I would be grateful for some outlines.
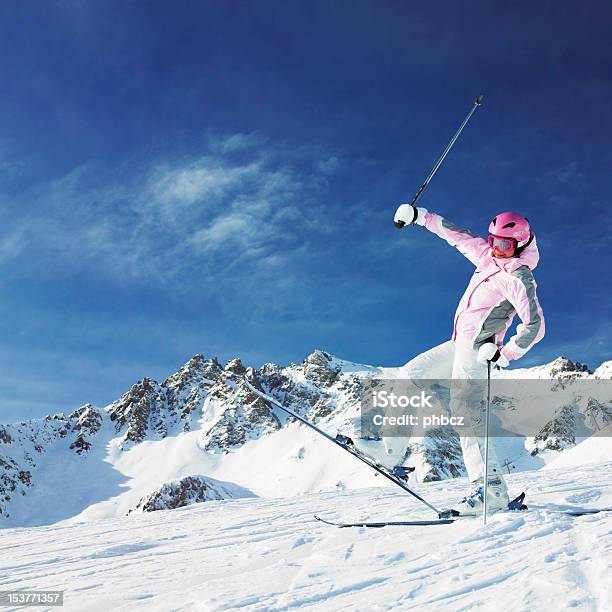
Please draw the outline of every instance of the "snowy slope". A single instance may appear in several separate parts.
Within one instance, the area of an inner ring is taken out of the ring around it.
[[[87,405],[70,414],[0,427],[0,527],[43,525],[70,519],[77,522],[128,515],[145,499],[153,497],[169,483],[195,475],[218,481],[226,497],[282,498],[308,493],[381,486],[383,478],[282,412],[271,408],[240,382],[239,374],[334,435],[337,431],[358,439],[360,422],[360,394],[363,378],[374,373],[393,378],[397,370],[352,363],[317,350],[299,365],[281,366],[269,363],[258,369],[246,368],[237,358],[225,364],[197,355],[162,383],[145,378],[103,410]],[[531,444],[519,436],[495,440],[500,461],[509,460],[515,470],[533,470],[555,460],[564,447],[572,447],[575,432],[568,430],[564,418],[550,420],[539,439]],[[416,468],[410,479],[411,485],[465,474],[457,437],[410,439],[408,463]],[[517,371],[516,377],[566,380],[593,377],[585,367],[561,357],[550,364]],[[389,455],[381,442],[358,442],[388,466],[399,462],[401,455]],[[606,416],[605,408],[584,397],[575,404],[583,411],[592,409],[601,422]],[[605,378],[606,364],[595,373]],[[571,397],[572,384],[562,392]],[[502,418],[496,407],[493,418]]]
[[[606,429],[591,437],[565,452],[546,465],[544,469],[553,470],[574,466],[582,466],[588,464],[594,464],[603,463],[612,460],[612,427],[608,426]]]
[[[312,520],[314,511],[328,518],[367,519],[429,517],[428,511],[393,487],[330,492],[280,499],[250,499],[210,502],[180,509],[105,520],[23,529],[9,529],[2,532],[5,554],[0,555],[0,588],[65,590],[64,610],[293,610],[461,610],[478,608],[515,611],[576,609],[611,610],[612,517],[610,513],[574,518],[555,514],[555,510],[572,505],[586,507],[612,505],[612,462],[603,464],[548,471],[523,472],[509,477],[512,492],[527,491],[528,512],[495,514],[484,529],[479,519],[466,519],[448,526],[374,529],[335,529]],[[421,493],[443,507],[457,499],[466,486],[464,478],[420,485]]]

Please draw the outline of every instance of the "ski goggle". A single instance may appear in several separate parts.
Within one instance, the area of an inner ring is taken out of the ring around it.
[[[495,251],[500,254],[510,254],[514,252],[518,244],[517,240],[513,238],[503,237],[497,236],[489,233],[488,239],[488,243],[491,248]]]

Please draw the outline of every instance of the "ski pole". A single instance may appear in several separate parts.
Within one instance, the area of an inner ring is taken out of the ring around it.
[[[243,383],[253,392],[267,402],[282,410],[327,439],[336,445],[339,446],[386,478],[390,480],[399,486],[405,491],[421,502],[437,514],[439,519],[450,519],[453,515],[451,510],[439,510],[411,489],[405,484],[391,477],[388,472],[384,470],[376,463],[372,463],[359,454],[355,452],[309,421],[273,398],[255,388],[246,378],[244,375],[232,374],[232,376],[242,379]]]
[[[485,467],[484,476],[484,491],[483,495],[484,499],[483,514],[483,524],[486,525],[487,519],[487,501],[488,479],[488,461],[489,439],[489,426],[490,404],[491,374],[491,362],[487,360],[487,392],[486,407],[485,430],[485,452],[484,469]]]
[[[478,106],[480,106],[482,102],[483,97],[482,95],[474,100],[474,105],[465,118],[456,132],[448,145],[434,166],[429,175],[417,192],[410,205],[414,206],[424,191],[451,149]],[[395,225],[399,230],[406,224],[402,221],[396,221]]]

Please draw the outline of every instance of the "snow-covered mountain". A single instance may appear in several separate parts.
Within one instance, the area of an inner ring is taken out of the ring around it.
[[[237,358],[223,365],[216,359],[196,355],[162,383],[144,377],[116,401],[102,409],[86,404],[74,412],[0,426],[0,526],[19,526],[47,524],[63,520],[79,521],[120,515],[214,499],[255,496],[282,497],[312,492],[360,488],[382,484],[372,471],[286,415],[272,408],[244,384],[242,375],[256,388],[265,391],[328,431],[359,437],[360,396],[365,378],[374,375],[394,377],[396,370],[347,362],[317,350],[298,365],[267,364],[259,368],[248,368]],[[511,439],[501,440],[501,457],[519,469],[539,468],[581,439],[575,422],[583,423],[587,412],[600,429],[612,422],[611,407],[584,398],[570,409],[564,406],[533,440]],[[382,445],[375,441],[360,441],[364,448],[390,465],[405,458],[416,470],[411,476],[413,482],[436,481],[463,475],[464,469],[457,434],[449,428],[440,428],[411,441],[403,457],[381,456]],[[564,357],[549,364],[499,375],[529,379],[554,379],[562,383],[589,378],[610,378],[610,361],[603,364],[594,373]]]
[[[242,490],[234,485],[217,481],[204,476],[196,475],[185,477],[179,480],[166,483],[157,490],[140,500],[133,511],[150,512],[173,509],[207,501],[237,498],[251,497],[248,491]]]

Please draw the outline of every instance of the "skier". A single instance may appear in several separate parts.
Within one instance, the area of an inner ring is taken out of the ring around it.
[[[409,204],[403,204],[396,210],[394,221],[398,224],[423,226],[455,247],[475,265],[476,269],[457,308],[451,340],[429,350],[407,364],[402,372],[403,377],[411,379],[487,379],[487,362],[503,368],[521,357],[544,336],[545,328],[543,314],[536,293],[536,285],[532,272],[539,260],[536,240],[525,217],[513,212],[500,213],[490,222],[488,240],[473,235],[470,231],[457,227],[439,215]],[[484,501],[484,440],[479,436],[461,436],[460,440],[465,464],[472,487],[467,495],[456,508],[462,515],[481,514]],[[509,499],[501,468],[494,453],[489,449],[487,503],[490,512],[506,508]],[[471,422],[477,425],[481,420],[482,390],[476,385],[462,386],[460,391],[452,390],[451,411],[468,410]],[[503,339],[516,313],[521,320],[516,333],[504,346]]]

